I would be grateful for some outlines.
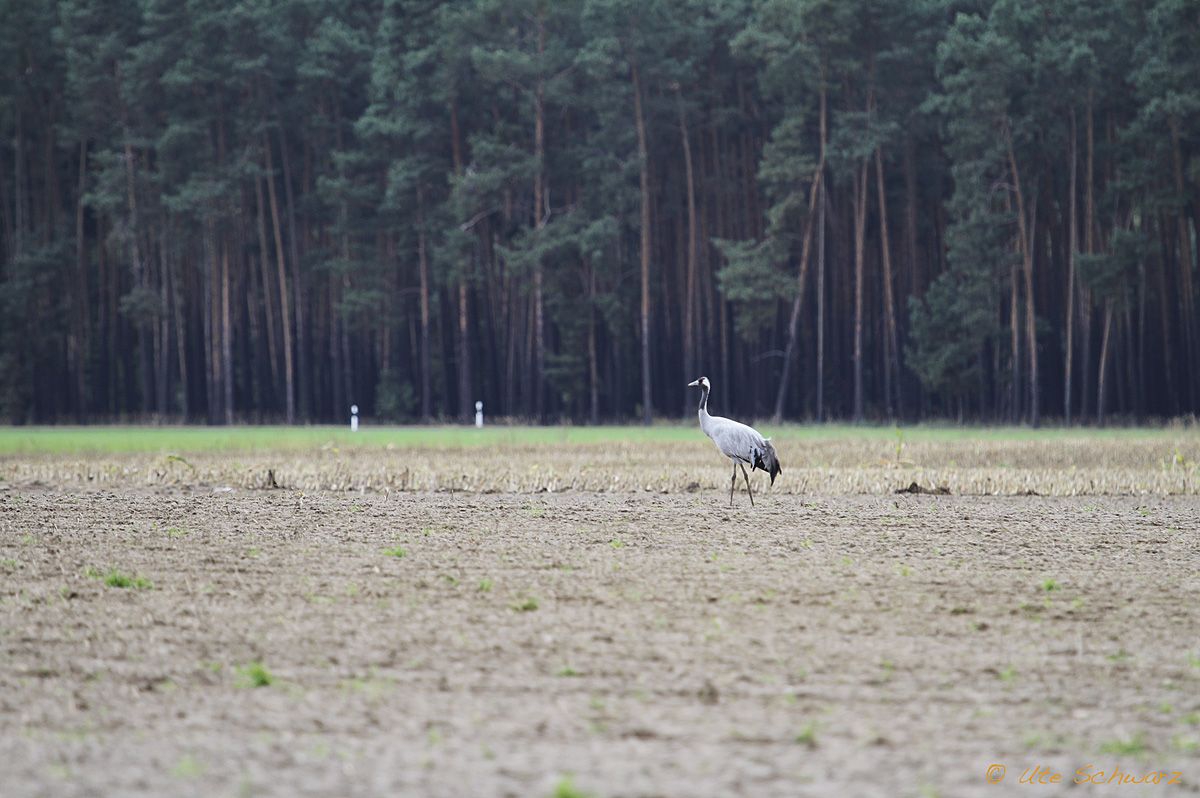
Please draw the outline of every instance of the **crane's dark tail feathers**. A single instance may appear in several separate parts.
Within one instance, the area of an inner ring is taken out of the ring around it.
[[[782,473],[782,468],[775,451],[769,439],[767,439],[765,452],[756,453],[755,460],[753,467],[769,472],[772,486],[777,475]]]

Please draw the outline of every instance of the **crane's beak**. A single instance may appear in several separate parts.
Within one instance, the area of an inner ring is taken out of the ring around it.
[[[699,384],[699,380],[696,380],[690,383],[689,383],[687,387],[698,387],[700,383]]]

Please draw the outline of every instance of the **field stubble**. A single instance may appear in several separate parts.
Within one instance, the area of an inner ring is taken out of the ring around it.
[[[302,452],[127,453],[85,457],[71,454],[0,456],[0,478],[16,485],[190,486],[331,490],[501,493],[653,491],[667,494],[727,489],[726,462],[697,431],[695,441],[625,440],[565,445],[517,443],[483,447],[380,447],[348,446],[334,442]],[[1195,495],[1200,492],[1200,430],[1137,437],[971,438],[969,433],[954,438],[905,441],[904,436],[818,439],[780,437],[776,442],[787,475],[772,490],[787,494],[887,494],[914,483],[927,488],[943,487],[954,494],[978,495],[1035,494],[1050,496],[1105,495]],[[756,471],[754,483],[759,490],[766,488],[765,477]]]

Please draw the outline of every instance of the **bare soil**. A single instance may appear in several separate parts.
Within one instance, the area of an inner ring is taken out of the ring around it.
[[[743,492],[732,510],[719,486],[682,494],[571,491],[549,494],[266,490],[131,485],[103,488],[66,484],[0,488],[0,792],[7,796],[231,795],[551,796],[569,773],[575,788],[596,796],[860,796],[1135,795],[1196,795],[1200,789],[1200,498],[1193,496],[762,495],[752,511]],[[1183,785],[1018,786],[1020,773],[1038,764],[1074,779],[1076,769],[1181,772]],[[1003,788],[984,781],[993,762],[1008,767]],[[110,587],[114,570],[136,584]]]

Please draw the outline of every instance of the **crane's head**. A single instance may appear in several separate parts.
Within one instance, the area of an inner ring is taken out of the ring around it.
[[[688,384],[688,387],[700,387],[704,390],[710,390],[710,385],[709,381],[707,377],[702,377]]]

